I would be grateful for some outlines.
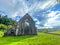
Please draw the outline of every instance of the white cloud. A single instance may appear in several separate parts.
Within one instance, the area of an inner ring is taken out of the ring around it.
[[[51,24],[45,23],[44,26],[46,28],[53,28],[53,26],[49,25]]]
[[[55,20],[59,18],[60,18],[60,11],[52,11],[48,14],[48,18],[49,16],[51,17],[49,18],[48,19],[46,23],[43,25],[49,27],[60,26],[60,20]]]
[[[32,1],[33,0],[29,0],[34,3],[33,4],[32,3],[30,7],[27,5],[31,3],[26,3],[25,0],[5,0],[7,1],[2,0],[4,1],[0,0],[2,5],[0,6],[1,10],[2,8],[6,9],[9,13],[8,16],[9,14],[12,18],[12,14],[14,18],[17,14],[16,15],[16,11],[19,15],[24,15],[29,12],[34,13],[30,11],[33,11],[31,10],[38,11],[37,9],[41,10],[42,9],[49,7],[52,5],[54,5],[55,1],[56,0],[52,1],[52,0],[47,1],[49,0],[44,1],[46,0],[40,1],[39,2],[34,0]],[[51,2],[52,2],[52,3],[51,4]]]
[[[38,21],[35,23],[39,25],[40,23],[40,21]]]
[[[34,21],[37,21],[39,19],[34,18]]]
[[[42,8],[46,8],[46,6],[51,6],[52,4],[51,5],[49,5],[49,3],[51,3],[52,1],[47,1],[47,2],[46,1],[42,1],[42,3],[41,2],[36,2],[32,4],[31,7],[28,7],[28,5],[26,4],[27,3],[21,0],[20,2],[22,2],[23,6],[22,8],[20,8],[20,10],[18,9],[19,11],[18,12],[21,12],[21,14],[20,15],[23,15],[25,14],[32,11],[33,10],[37,11],[37,9],[39,9],[38,7],[40,6],[42,10]],[[53,5],[56,2],[56,0],[53,1]],[[48,4],[46,5],[47,2],[48,2]],[[45,6],[46,5],[46,6]]]
[[[12,16],[12,17],[16,17],[17,16],[19,12],[15,12]]]
[[[52,11],[48,14],[48,18],[49,16],[50,18],[55,16],[57,12],[56,10],[56,12]]]
[[[56,0],[43,0],[43,1],[42,0],[40,1],[37,0],[35,1],[35,0],[33,2],[32,4],[28,2],[28,3],[25,2],[25,0],[7,0],[5,1],[5,0],[0,0],[0,9],[6,9],[6,11],[8,11],[9,13],[8,15],[9,15],[9,17],[12,17],[13,18],[13,17],[16,17],[17,15],[22,16],[25,15],[27,13],[31,12],[30,14],[33,15],[33,13],[37,12],[37,11],[44,10],[48,8],[50,8],[55,5],[57,2]],[[56,25],[59,25],[59,21],[56,20],[57,18],[60,18],[59,16],[60,16],[60,12],[59,11],[56,11],[56,12],[52,11],[50,12],[50,10],[49,11],[50,13],[47,16],[49,17],[46,23],[44,26],[46,26],[46,27],[50,27],[56,24]],[[38,21],[39,20],[34,18],[34,21],[37,21],[36,24],[42,24],[43,23]],[[38,15],[44,17],[45,15]],[[31,4],[30,8],[28,5],[30,5]],[[32,0],[30,0],[32,2]],[[57,13],[59,13],[58,15]],[[34,12],[34,11],[36,11]],[[57,14],[57,15],[56,15]],[[58,23],[58,24],[57,24]]]
[[[56,0],[49,0],[43,3],[42,4],[41,6],[39,3],[39,8],[42,9],[48,8],[53,6],[58,3],[57,2]]]
[[[17,3],[18,4],[15,4],[14,8],[17,8],[13,10],[16,10],[10,15],[13,17],[17,16],[18,15],[22,16],[26,14],[28,12],[28,8],[25,2],[26,1],[20,0],[18,0]],[[13,0],[15,1],[17,0]]]

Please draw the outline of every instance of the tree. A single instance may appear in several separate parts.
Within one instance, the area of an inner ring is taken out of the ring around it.
[[[13,18],[8,18],[8,16],[7,15],[3,16],[4,15],[0,14],[0,30],[7,30],[5,29],[10,28],[16,24],[16,20],[11,19]]]
[[[8,18],[8,16],[7,15],[3,16],[0,14],[0,24],[10,25],[14,25],[16,22],[16,20],[11,19],[13,18]]]

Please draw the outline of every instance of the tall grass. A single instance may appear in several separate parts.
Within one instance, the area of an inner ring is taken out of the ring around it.
[[[20,36],[10,36],[4,37],[0,37],[0,45],[60,45],[60,36],[53,35],[44,33],[39,32],[38,35],[32,35]]]
[[[57,31],[50,32],[48,33],[59,34],[60,34],[60,30],[55,30]]]

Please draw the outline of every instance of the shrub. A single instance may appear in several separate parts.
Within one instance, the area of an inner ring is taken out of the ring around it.
[[[12,27],[12,25],[7,25],[9,26],[2,24],[0,24],[0,30],[5,30]]]
[[[2,30],[7,29],[7,26],[3,24],[0,24],[0,29],[4,29]]]
[[[8,25],[7,28],[11,28],[12,26],[13,25]]]

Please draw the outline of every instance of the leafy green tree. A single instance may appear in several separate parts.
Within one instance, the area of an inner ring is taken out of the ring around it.
[[[2,16],[0,13],[0,24],[11,25],[13,25],[17,22],[11,18],[8,18],[7,14],[6,16]]]
[[[16,24],[16,20],[11,19],[13,18],[8,18],[8,16],[7,15],[3,16],[4,15],[0,14],[0,30],[7,30],[5,29],[10,28]]]

